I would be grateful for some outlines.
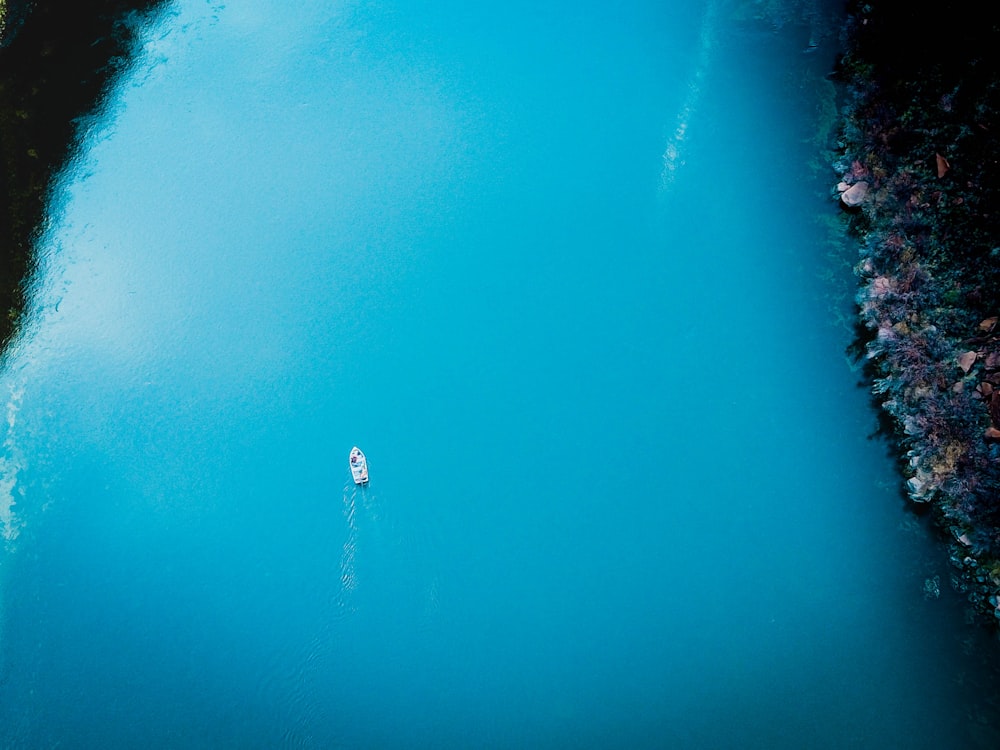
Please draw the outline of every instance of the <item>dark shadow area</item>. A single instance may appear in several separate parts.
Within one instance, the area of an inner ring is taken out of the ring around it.
[[[80,119],[100,108],[102,100],[129,63],[140,20],[168,5],[164,0],[95,0],[86,3],[22,0],[8,3],[0,50],[0,190],[3,204],[0,222],[0,350],[5,350],[18,332],[27,304],[27,286],[34,260],[33,241],[44,218],[48,193],[53,177],[72,155]]]

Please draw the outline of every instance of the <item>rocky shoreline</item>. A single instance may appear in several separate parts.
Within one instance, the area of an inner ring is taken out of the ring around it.
[[[954,582],[988,623],[1000,624],[1000,258],[1000,84],[995,78],[1000,60],[1000,12],[990,7],[921,10],[897,0],[849,3],[840,79],[848,93],[840,155],[834,165],[839,177],[836,191],[860,246],[858,312],[874,395],[892,421],[909,499],[932,512],[947,544],[955,567]]]

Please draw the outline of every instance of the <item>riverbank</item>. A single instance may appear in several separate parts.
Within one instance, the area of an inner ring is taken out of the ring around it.
[[[891,419],[910,500],[933,514],[945,538],[957,573],[952,579],[989,623],[1000,620],[1000,265],[1000,133],[995,121],[1000,108],[998,12],[991,7],[949,10],[947,15],[890,0],[881,3],[849,3],[845,54],[839,75],[849,91],[837,188],[860,244],[858,310],[875,398]]]
[[[33,259],[33,238],[43,221],[46,196],[52,180],[70,156],[81,120],[99,107],[105,93],[128,65],[139,19],[163,6],[163,0],[100,0],[96,3],[69,4],[40,0],[30,3],[5,1],[0,38],[0,200],[6,208],[0,215],[0,347],[6,348],[22,325]]]

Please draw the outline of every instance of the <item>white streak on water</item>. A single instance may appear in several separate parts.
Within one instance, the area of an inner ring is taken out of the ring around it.
[[[357,506],[356,501],[358,488],[345,483],[343,497],[343,511],[347,525],[347,535],[343,545],[340,570],[341,574],[340,578],[341,582],[339,604],[342,609],[348,605],[347,595],[356,588],[355,558],[358,534],[357,523]]]
[[[684,163],[683,149],[692,117],[696,112],[701,99],[705,79],[709,70],[715,42],[719,1],[713,0],[707,7],[700,31],[695,68],[687,88],[687,95],[678,113],[676,127],[666,146],[663,156],[663,165],[661,175],[661,190],[669,189],[673,184],[677,171]]]
[[[16,434],[17,418],[24,393],[24,387],[11,385],[10,396],[6,406],[6,425],[3,446],[3,453],[0,457],[0,530],[7,550],[13,550],[13,544],[20,532],[23,522],[14,511],[18,498],[23,497],[23,489],[18,483],[18,476],[25,464],[23,454],[18,445]]]

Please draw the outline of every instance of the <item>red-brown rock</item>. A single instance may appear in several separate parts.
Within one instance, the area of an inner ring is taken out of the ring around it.
[[[993,424],[1000,424],[1000,391],[994,390],[991,395],[988,407]]]
[[[863,203],[867,194],[869,187],[868,183],[864,181],[859,181],[852,185],[840,195],[841,200],[846,207],[857,207]]]
[[[941,178],[949,171],[950,165],[945,157],[940,154],[936,154],[937,176]]]

